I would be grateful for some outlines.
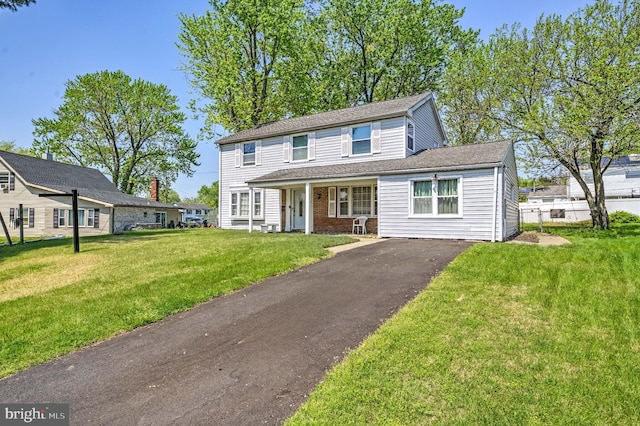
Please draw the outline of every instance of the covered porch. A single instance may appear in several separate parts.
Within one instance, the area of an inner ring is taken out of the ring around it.
[[[364,178],[352,178],[278,182],[249,182],[251,194],[263,189],[278,190],[280,215],[278,224],[270,223],[271,227],[277,225],[278,230],[286,232],[323,233],[352,233],[354,219],[358,217],[367,217],[364,225],[367,234],[377,234],[378,228],[377,212],[378,200],[377,194],[378,182],[377,176]],[[249,231],[254,230],[253,218],[249,217]],[[362,232],[362,228],[356,230]]]

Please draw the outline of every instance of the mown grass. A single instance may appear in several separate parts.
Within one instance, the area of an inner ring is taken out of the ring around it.
[[[528,245],[482,243],[474,246],[459,257],[419,295],[334,369],[287,425],[320,425],[523,424],[612,425],[640,424],[640,254],[640,227],[636,225],[615,226],[611,231],[598,231],[577,227],[556,227],[544,229],[572,240],[570,245],[551,247]]]
[[[4,376],[117,334],[158,320],[220,295],[228,293],[274,275],[289,271],[327,256],[326,247],[353,241],[349,237],[293,234],[266,234],[206,229],[137,232],[124,235],[81,239],[81,253],[74,254],[71,239],[32,243],[22,246],[0,247],[0,377]]]

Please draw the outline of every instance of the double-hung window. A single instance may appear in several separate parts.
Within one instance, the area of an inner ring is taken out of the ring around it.
[[[364,126],[353,127],[351,130],[351,145],[352,149],[351,151],[352,155],[369,154],[371,153],[371,125],[362,125]]]
[[[411,195],[411,214],[415,216],[436,215],[453,215],[455,216],[460,214],[460,179],[456,178],[452,179],[426,180],[417,180],[412,182]]]
[[[250,143],[246,143],[242,144],[242,151],[243,157],[242,163],[244,166],[251,165],[256,165],[256,145],[255,141]]]
[[[308,159],[308,135],[300,135],[296,136],[293,136],[292,141],[292,161],[303,161]]]
[[[8,188],[9,184],[9,172],[0,172],[0,185],[2,185],[4,187]]]
[[[254,219],[261,219],[264,214],[264,195],[262,190],[255,190],[253,196],[253,205],[251,205],[250,194],[249,190],[242,190],[240,191],[232,191],[230,194],[230,217],[233,219],[240,219],[245,220],[249,219],[249,213],[252,212]]]
[[[433,186],[431,180],[426,180],[424,181],[417,181],[413,182],[413,215],[424,215],[433,213]]]
[[[90,227],[94,227],[94,210],[92,209],[88,209],[87,212],[87,226]]]

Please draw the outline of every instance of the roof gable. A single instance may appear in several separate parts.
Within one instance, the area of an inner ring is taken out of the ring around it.
[[[0,151],[0,160],[5,164],[28,185],[49,189],[54,192],[70,193],[73,189],[77,189],[80,197],[108,204],[122,206],[149,206],[167,208],[176,208],[169,204],[161,203],[152,200],[123,193],[117,189],[109,179],[96,169],[78,166],[4,151]]]
[[[283,120],[259,125],[222,138],[215,142],[219,145],[241,142],[302,132],[347,125],[366,121],[397,117],[410,114],[410,111],[428,101],[434,99],[430,93],[426,93],[397,99],[361,105],[353,107]]]

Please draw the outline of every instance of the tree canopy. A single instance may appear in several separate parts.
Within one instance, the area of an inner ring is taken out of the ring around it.
[[[27,6],[36,2],[35,0],[0,0],[0,8],[5,8],[15,12],[16,10],[17,12],[18,7]]]
[[[275,2],[267,0],[210,0],[212,8],[203,16],[180,16],[182,26],[178,45],[185,58],[184,67],[199,98],[200,105],[193,107],[206,117],[208,134],[216,123],[233,132],[286,117],[341,108],[369,102],[389,99],[435,89],[451,51],[459,46],[474,43],[477,36],[476,32],[462,30],[457,22],[463,13],[450,5],[424,0],[326,0],[322,1],[286,0]]]
[[[154,176],[167,177],[166,182],[174,182],[179,172],[192,176],[192,166],[198,165],[197,160],[196,144],[181,127],[186,118],[177,105],[177,98],[171,94],[167,87],[138,79],[134,80],[121,71],[102,71],[96,73],[79,76],[67,83],[62,105],[54,111],[55,118],[40,118],[32,121],[35,127],[33,149],[36,153],[43,153],[49,148],[57,160],[88,167],[95,167],[110,176],[115,186],[125,193],[143,193],[148,189],[150,179]]]
[[[466,113],[470,134],[474,134],[473,126],[482,126],[482,119],[490,126],[498,126],[508,135],[519,142],[530,161],[559,163],[569,171],[584,191],[595,227],[608,228],[609,224],[605,201],[603,175],[613,160],[622,155],[640,149],[640,4],[638,0],[623,0],[615,5],[605,0],[598,0],[593,4],[572,14],[565,19],[555,15],[540,18],[532,30],[523,29],[518,25],[503,28],[493,35],[488,43],[479,47],[478,56],[471,60],[463,57],[448,76],[453,82],[459,72],[470,76],[451,85],[462,98],[472,100],[467,104],[468,110],[461,109],[452,102],[447,102],[447,114],[459,115],[453,118],[462,124]]]

